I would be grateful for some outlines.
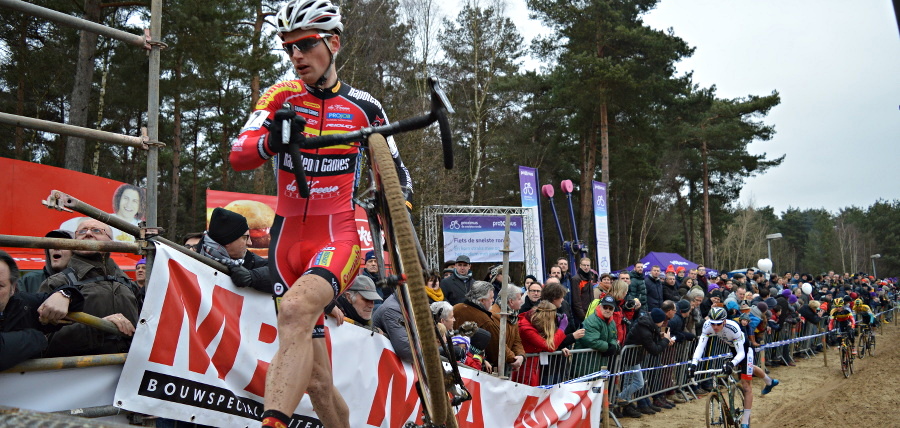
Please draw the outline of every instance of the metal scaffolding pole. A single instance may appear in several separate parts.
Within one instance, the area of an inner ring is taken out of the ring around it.
[[[0,0],[0,6],[18,11],[38,17],[43,18],[74,28],[95,33],[107,37],[122,41],[128,44],[147,49],[150,49],[144,36],[133,34],[80,18],[25,2],[18,0]]]
[[[66,124],[26,117],[0,112],[0,123],[55,133],[62,135],[71,136],[101,141],[119,145],[133,147],[141,149],[147,149],[148,147],[146,138],[124,135]]]

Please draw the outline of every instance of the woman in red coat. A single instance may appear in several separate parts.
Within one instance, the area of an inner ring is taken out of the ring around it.
[[[560,284],[550,283],[542,291],[542,300],[532,309],[519,315],[519,331],[525,353],[553,352],[562,349],[564,355],[568,357],[568,347],[576,340],[584,336],[584,328],[566,335],[564,329],[569,320],[561,319],[557,314],[557,310],[563,299],[566,291]],[[540,356],[528,357],[524,365],[511,374],[513,381],[533,386],[537,386],[542,383],[540,363]],[[553,371],[554,367],[547,367],[549,372]],[[548,379],[545,372],[544,381]]]

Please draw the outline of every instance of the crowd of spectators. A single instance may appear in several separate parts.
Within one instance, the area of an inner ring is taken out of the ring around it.
[[[496,373],[502,360],[512,381],[530,385],[548,385],[598,371],[627,345],[638,345],[643,353],[656,356],[677,343],[693,341],[712,307],[725,307],[729,317],[750,325],[752,346],[759,347],[773,332],[796,329],[798,325],[822,325],[832,311],[846,307],[868,311],[860,316],[872,323],[872,314],[892,308],[895,284],[861,273],[829,273],[816,276],[794,273],[771,275],[751,269],[740,273],[710,276],[702,265],[694,269],[637,263],[626,271],[597,274],[589,258],[578,259],[574,273],[569,271],[569,260],[561,258],[549,268],[543,284],[535,275],[524,275],[523,288],[509,281],[505,291],[502,266],[492,266],[483,282],[472,278],[470,258],[463,254],[427,276],[426,289],[441,335],[441,355],[480,370]],[[0,251],[0,371],[28,358],[127,352],[148,284],[145,260],[138,261],[133,282],[106,253],[95,251],[46,249],[46,267],[21,277],[13,259]],[[328,315],[387,336],[401,361],[413,360],[397,297],[383,280],[373,250],[364,255],[363,266],[352,286],[324,310]],[[249,234],[245,217],[218,207],[213,211],[208,231],[186,235],[185,247],[226,265],[234,285],[268,293],[275,292],[267,261],[247,249]],[[618,416],[633,417],[659,412],[684,402],[684,398],[663,394],[632,401],[632,397],[646,382],[640,372],[624,375],[615,406]],[[112,230],[103,223],[86,217],[73,233],[58,229],[47,233],[47,237],[82,240],[111,241]],[[69,311],[82,311],[114,323],[120,334],[107,334],[81,324],[55,325]],[[786,348],[776,348],[766,365],[794,365],[793,356]],[[598,357],[575,354],[573,364],[564,363],[575,349],[593,349]],[[505,313],[501,304],[501,290],[506,293]],[[502,345],[500,330],[504,322],[506,334]],[[698,394],[706,393],[702,384],[694,388]],[[640,363],[622,369],[641,369]]]

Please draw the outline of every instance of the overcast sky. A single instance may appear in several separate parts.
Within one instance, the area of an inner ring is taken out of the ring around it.
[[[752,199],[754,206],[772,206],[778,215],[788,208],[824,208],[833,212],[850,205],[868,207],[879,199],[900,199],[900,78],[900,36],[890,0],[662,0],[656,9],[644,17],[645,24],[658,29],[673,28],[675,34],[697,49],[694,55],[677,65],[680,73],[693,71],[695,83],[705,87],[716,85],[718,97],[729,98],[769,94],[777,89],[782,101],[764,120],[775,127],[776,135],[771,141],[750,144],[751,153],[767,153],[770,158],[786,155],[784,163],[763,175],[748,179],[740,198],[745,205]],[[526,41],[547,30],[529,19],[524,0],[508,0],[507,9]],[[456,11],[444,11],[454,17]]]

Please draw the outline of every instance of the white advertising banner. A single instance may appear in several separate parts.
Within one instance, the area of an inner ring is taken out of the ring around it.
[[[271,296],[248,289],[235,288],[228,277],[163,245],[157,245],[158,251],[139,326],[115,394],[116,405],[132,411],[214,426],[256,426],[262,413],[265,373],[278,344],[275,314]],[[411,366],[401,363],[385,337],[348,323],[338,326],[329,319],[325,330],[331,347],[335,383],[350,407],[350,426],[396,428],[408,421],[422,421]],[[599,383],[578,383],[542,389],[517,384],[468,369],[461,368],[467,387],[474,397],[459,408],[457,416],[460,427],[595,427],[599,425],[601,396]],[[322,427],[307,396],[293,414],[292,427]]]

